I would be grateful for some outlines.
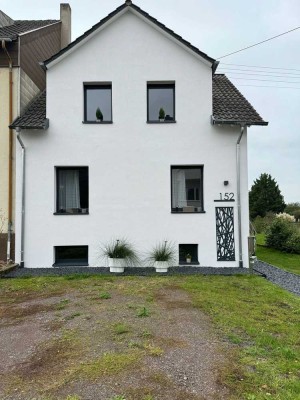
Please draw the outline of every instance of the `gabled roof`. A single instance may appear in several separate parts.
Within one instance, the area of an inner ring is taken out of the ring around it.
[[[249,125],[268,125],[268,122],[265,122],[252,106],[233,84],[224,74],[217,74],[213,76],[213,111],[212,120],[214,124],[235,124],[242,125],[240,124]]]
[[[16,118],[14,122],[10,126],[11,129],[19,128],[24,129],[47,129],[49,125],[49,121],[46,117],[46,90],[45,90],[35,98],[28,106],[22,116]]]
[[[136,5],[132,4],[131,0],[126,0],[124,4],[120,6],[101,20],[90,29],[76,39],[63,49],[48,59],[43,62],[43,66],[46,68],[52,61],[56,60],[68,52],[77,45],[98,29],[103,26],[114,17],[126,9],[130,8],[146,19],[151,22],[157,26],[165,32],[170,35],[188,48],[212,64],[213,69],[217,68],[218,62],[201,51],[197,48],[160,22],[156,19],[151,16]]]
[[[13,24],[3,27],[0,28],[0,40],[3,39],[9,39],[13,41],[17,39],[18,35],[49,25],[59,22],[58,20],[15,20]]]
[[[225,75],[221,74],[213,75],[213,80],[212,84],[213,90],[213,108],[212,121],[216,124],[224,124],[239,125],[244,124],[249,126],[254,125],[269,125],[260,116],[252,106],[238,90],[229,80]],[[49,121],[46,117],[46,91],[44,91],[32,102],[22,116],[17,118],[11,125],[10,128],[14,129],[18,127],[22,129],[48,129]]]

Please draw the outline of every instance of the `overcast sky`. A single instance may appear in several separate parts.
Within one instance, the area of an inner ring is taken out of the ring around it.
[[[262,172],[270,173],[278,183],[286,202],[300,201],[300,50],[300,29],[286,35],[237,54],[221,59],[222,63],[240,64],[252,67],[244,67],[220,64],[218,71],[226,74],[252,104],[263,118],[269,122],[269,127],[251,127],[248,132],[249,148],[249,187]],[[252,0],[247,2],[239,0],[177,0],[135,0],[134,3],[207,54],[216,59],[226,54],[300,26],[300,0]],[[123,0],[70,0],[72,11],[72,41],[121,4]],[[32,0],[1,0],[1,9],[13,19],[59,19],[59,1],[55,0],[40,1]],[[279,69],[255,68],[253,66],[273,67]]]

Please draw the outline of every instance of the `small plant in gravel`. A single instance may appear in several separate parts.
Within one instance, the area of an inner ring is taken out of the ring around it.
[[[68,299],[64,299],[60,301],[56,307],[57,310],[61,310],[65,309],[68,304],[70,303],[70,300]]]
[[[115,333],[115,334],[120,335],[126,333],[128,333],[130,330],[128,326],[122,323],[118,323],[116,324],[115,324],[113,328]]]
[[[146,307],[142,307],[144,308],[139,309],[137,313],[137,316],[142,318],[143,317],[148,317],[150,313],[148,309]]]
[[[99,297],[102,299],[110,299],[111,297],[110,293],[106,292],[101,292]]]
[[[126,398],[122,395],[119,395],[115,396],[112,398],[110,399],[113,400],[126,400]]]

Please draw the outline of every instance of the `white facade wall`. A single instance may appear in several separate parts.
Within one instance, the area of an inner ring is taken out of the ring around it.
[[[51,267],[54,261],[54,246],[73,245],[89,245],[89,266],[100,266],[105,264],[99,259],[100,245],[114,238],[129,238],[143,254],[163,239],[176,243],[198,243],[198,258],[201,266],[226,267],[238,266],[238,240],[237,203],[216,203],[220,192],[234,192],[236,200],[236,142],[240,133],[238,127],[215,127],[209,122],[212,111],[212,70],[194,55],[147,24],[131,12],[127,12],[117,20],[70,55],[47,71],[47,117],[51,120],[48,131],[22,132],[22,138],[26,147],[26,192],[25,267]],[[56,203],[55,182],[55,166],[89,166],[89,215],[54,215]],[[204,213],[190,214],[171,214],[170,165],[204,165]],[[113,124],[83,124],[83,82],[104,82],[112,82],[112,102]],[[147,81],[175,81],[175,103],[176,123],[162,124],[147,124]],[[236,262],[217,262],[215,206],[234,206]],[[248,232],[247,144],[245,134],[241,142],[242,172],[242,198],[244,266],[248,266],[247,238]],[[18,176],[17,210],[20,227],[20,176]],[[18,235],[16,253],[17,261],[20,253],[20,236]],[[228,187],[223,185],[224,180],[230,181]]]

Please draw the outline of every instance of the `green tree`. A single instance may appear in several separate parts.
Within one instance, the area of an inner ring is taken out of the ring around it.
[[[300,202],[291,202],[293,203],[289,203],[286,205],[285,212],[296,217],[296,215],[297,215],[299,219],[300,207]]]
[[[249,200],[250,216],[253,220],[257,215],[264,217],[267,212],[271,212],[278,213],[283,212],[286,206],[283,197],[276,181],[267,173],[262,173],[259,178],[255,180],[253,184],[249,193]]]

